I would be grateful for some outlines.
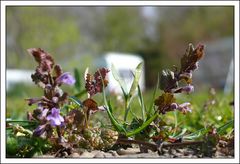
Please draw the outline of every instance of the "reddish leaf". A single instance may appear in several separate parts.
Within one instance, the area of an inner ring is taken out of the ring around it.
[[[195,70],[197,67],[198,62],[197,64],[197,62],[203,57],[204,53],[204,45],[200,44],[198,45],[196,49],[195,50],[192,44],[189,44],[189,46],[186,51],[184,55],[181,60],[181,72],[187,72],[191,73],[191,71]]]
[[[159,107],[158,108],[157,110],[161,113],[164,114],[168,111],[172,111],[171,106],[171,104],[175,102],[175,99],[173,94],[169,93],[163,93],[162,95],[158,97],[155,101],[155,105]]]
[[[103,88],[102,85],[102,79],[104,83],[104,87],[106,87],[108,83],[108,81],[109,80],[105,79],[107,74],[109,71],[109,70],[105,68],[100,68],[102,69],[97,69],[99,70],[95,72],[94,76],[88,73],[86,76],[86,82],[85,87],[87,91],[90,95],[91,96],[92,96],[98,93],[101,93]]]
[[[53,67],[54,63],[54,61],[52,57],[49,55],[51,54],[49,54],[43,50],[39,48],[31,48],[27,50],[34,58],[39,64],[39,67],[42,72],[50,72]]]
[[[83,100],[83,105],[89,109],[87,110],[93,110],[94,111],[98,110],[98,105],[97,104],[93,99],[90,98],[86,99],[84,102]]]
[[[55,65],[54,68],[55,78],[57,78],[63,73],[62,69],[60,65]]]

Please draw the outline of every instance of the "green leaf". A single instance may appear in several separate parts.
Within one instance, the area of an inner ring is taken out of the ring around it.
[[[82,108],[83,107],[83,103],[77,98],[74,96],[69,96],[69,99],[72,101],[77,105]]]
[[[141,108],[142,120],[145,121],[145,113],[146,109],[145,111],[145,106],[144,102],[143,97],[140,86],[138,85],[137,89],[138,87],[138,96]]]
[[[189,139],[189,140],[196,139],[203,136],[204,135],[208,132],[210,128],[203,128],[201,129],[196,131],[190,134],[183,136],[183,138],[184,140]]]
[[[6,150],[7,156],[8,157],[9,156],[13,156],[17,154],[18,148],[18,142],[16,138],[16,137],[7,136]]]
[[[142,71],[143,63],[141,63],[143,62],[139,63],[135,70],[134,77],[134,79],[128,95],[129,95],[128,98],[129,99],[133,96],[137,88],[141,75]]]
[[[126,133],[126,131],[124,127],[122,127],[124,126],[120,124],[113,115],[112,112],[112,108],[109,100],[108,102],[106,97],[105,90],[105,89],[102,90],[103,96],[105,107],[107,111],[107,113],[111,122],[113,126],[117,131],[121,133],[122,132]],[[102,84],[104,87],[104,82],[102,77],[101,79],[102,80]],[[101,77],[101,74],[100,75]]]
[[[152,112],[153,107],[156,95],[156,93],[159,87],[159,76],[158,74],[157,83],[155,89],[153,93],[152,101],[151,101],[148,111],[148,113],[147,114],[149,118]]]
[[[187,132],[187,128],[183,128],[183,129],[180,133],[176,135],[174,134],[172,137],[176,138],[180,138],[181,137]]]
[[[143,63],[141,63],[143,62],[139,63],[135,70],[135,73],[133,75],[134,77],[133,82],[128,95],[127,98],[126,100],[125,98],[125,110],[124,119],[124,123],[126,126],[127,117],[130,109],[130,105],[132,101],[133,96],[137,88],[139,80],[141,75]]]
[[[86,89],[83,90],[75,94],[74,97],[78,97],[79,98],[86,93],[87,93]]]
[[[225,124],[218,128],[217,129],[217,134],[221,135],[225,133],[223,132],[226,132],[227,129],[231,127],[233,127],[234,123],[234,120],[231,120],[229,121]]]
[[[80,74],[78,70],[79,69],[74,68],[74,75],[76,82],[75,83],[75,87],[78,92],[82,91],[81,90],[81,79]]]
[[[127,93],[127,89],[125,81],[122,79],[118,73],[118,72],[113,64],[112,63],[111,68],[112,74],[114,78],[119,84],[124,95],[125,99],[126,100],[128,96]]]
[[[152,121],[156,119],[158,117],[158,113],[155,113],[155,114],[141,125],[141,126],[134,130],[130,132],[127,132],[126,135],[128,137],[132,136],[139,133],[143,130],[149,125],[150,125]]]
[[[122,124],[121,125],[113,115],[111,111],[112,111],[112,108],[110,103],[110,102],[106,104],[108,105],[105,104],[108,115],[111,122],[113,126],[118,132],[122,133],[122,132],[126,133],[126,131]]]

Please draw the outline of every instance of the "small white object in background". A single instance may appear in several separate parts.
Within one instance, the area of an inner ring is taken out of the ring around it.
[[[31,77],[31,74],[35,73],[32,71],[27,70],[11,69],[7,69],[6,74],[7,90],[11,89],[10,88],[18,83],[33,84]]]
[[[127,90],[129,91],[133,81],[133,74],[131,73],[134,73],[135,69],[139,63],[143,62],[143,68],[139,83],[141,90],[144,91],[145,89],[145,76],[144,71],[145,73],[144,66],[144,62],[143,58],[138,55],[134,54],[120,53],[114,52],[110,52],[105,54],[101,57],[95,60],[94,64],[97,68],[104,67],[110,69],[110,72],[109,72],[107,77],[109,82],[107,89],[109,92],[117,94],[122,94],[122,91],[119,84],[114,78],[111,71],[111,66],[113,64],[121,77],[124,81],[125,81]]]

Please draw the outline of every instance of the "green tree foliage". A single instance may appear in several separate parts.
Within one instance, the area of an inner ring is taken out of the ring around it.
[[[7,67],[31,68],[31,62],[26,62],[27,58],[27,54],[26,49],[33,47],[37,47],[41,48],[46,49],[50,52],[57,52],[57,57],[62,58],[74,53],[75,53],[74,49],[77,45],[75,44],[79,42],[80,33],[76,23],[72,18],[68,17],[68,14],[62,10],[65,14],[61,14],[60,11],[53,7],[7,7],[7,37],[8,41],[7,54]]]
[[[115,51],[132,52],[136,52],[136,50],[140,48],[142,44],[142,40],[144,33],[144,27],[141,22],[142,21],[140,13],[140,8],[132,7],[113,7],[111,8],[106,8],[105,11],[104,27],[103,29],[99,29],[97,30],[102,30],[102,34],[101,43],[102,47],[101,50],[106,51]]]
[[[151,20],[151,16],[146,17],[143,13],[143,7],[7,7],[7,66],[16,68],[32,68],[32,62],[27,60],[26,49],[32,47],[40,47],[57,55],[57,60],[65,67],[71,68],[76,67],[82,71],[88,66],[95,57],[109,51],[114,51],[140,54],[145,59],[146,83],[148,87],[154,87],[159,70],[164,69],[167,65],[171,65],[178,62],[176,60],[184,53],[185,45],[191,42],[196,46],[199,42],[204,43],[211,40],[216,40],[225,37],[233,36],[234,29],[233,25],[234,21],[233,7],[221,6],[223,7],[195,7],[153,7],[155,10],[155,18]],[[153,27],[153,33],[149,35],[149,26]],[[179,49],[184,51],[178,53]]]

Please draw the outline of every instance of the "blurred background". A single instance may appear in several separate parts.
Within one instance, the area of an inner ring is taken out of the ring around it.
[[[233,55],[234,49],[233,45],[234,41],[234,8],[229,6],[213,7],[201,6],[203,7],[165,7],[157,6],[135,7],[19,7],[7,7],[7,22],[6,26],[7,30],[7,72],[7,82],[9,81],[7,91],[7,107],[8,115],[13,117],[20,117],[21,114],[11,111],[18,107],[28,109],[29,107],[23,102],[23,98],[42,96],[41,90],[33,85],[29,76],[35,69],[36,63],[26,50],[34,47],[43,49],[52,54],[56,62],[62,66],[64,71],[73,72],[74,68],[78,69],[81,76],[89,65],[92,70],[96,59],[109,52],[113,52],[133,54],[140,56],[144,60],[145,68],[145,78],[146,94],[155,87],[158,74],[163,69],[170,68],[174,65],[179,66],[181,57],[184,53],[189,43],[193,43],[195,47],[200,43],[206,45],[206,54],[203,60],[200,61],[200,69],[193,74],[193,82],[196,92],[208,91],[211,87],[224,94],[231,94],[230,99],[233,99]],[[27,81],[31,83],[19,84],[15,83],[15,81]],[[17,74],[24,78],[17,78]]]

